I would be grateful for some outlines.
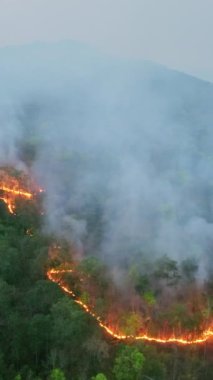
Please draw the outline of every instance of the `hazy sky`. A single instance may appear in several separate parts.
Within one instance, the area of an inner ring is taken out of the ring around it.
[[[147,59],[159,62],[171,67],[194,74],[213,81],[213,45],[212,41],[213,31],[213,0],[0,0],[0,46],[28,43],[35,41],[55,41],[63,39],[70,39],[84,41],[113,54],[132,58]]]

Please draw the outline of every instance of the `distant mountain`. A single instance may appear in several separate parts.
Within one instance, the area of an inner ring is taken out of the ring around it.
[[[157,94],[159,90],[166,95],[177,97],[192,98],[191,102],[196,99],[201,102],[203,96],[211,98],[213,85],[209,83],[196,78],[167,68],[149,61],[139,61],[119,59],[102,53],[81,43],[70,41],[56,43],[36,43],[29,45],[15,46],[0,48],[0,72],[1,86],[0,93],[5,95],[5,93],[15,93],[22,94],[26,91],[37,91],[46,87],[62,89],[64,85],[68,85],[75,79],[87,79],[95,82],[98,80],[102,82],[106,81],[115,85],[131,85],[131,89],[140,91],[141,85],[144,81],[151,81],[151,87]]]

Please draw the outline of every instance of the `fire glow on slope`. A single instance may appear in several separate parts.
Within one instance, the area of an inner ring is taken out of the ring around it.
[[[0,198],[7,206],[9,212],[13,214],[15,211],[15,202],[18,197],[20,197],[26,199],[32,199],[33,195],[32,193],[22,188],[21,184],[18,178],[15,178],[15,177],[8,174],[5,170],[1,169],[0,170],[0,189],[1,193]]]
[[[113,327],[107,325],[107,323],[103,322],[100,316],[99,316],[86,304],[76,297],[75,293],[62,281],[61,277],[65,274],[74,272],[74,269],[50,269],[47,273],[48,280],[58,284],[63,291],[73,297],[74,301],[87,313],[93,317],[101,328],[110,336],[118,340],[141,340],[151,342],[166,344],[172,343],[186,345],[197,344],[201,344],[213,339],[213,326],[211,325],[200,334],[199,336],[195,337],[185,334],[178,336],[173,335],[171,336],[160,335],[155,337],[148,334],[148,333],[136,336],[129,335],[125,335],[114,330]],[[9,175],[5,170],[0,169],[0,189],[1,193],[0,198],[7,205],[9,213],[14,213],[15,209],[15,202],[18,196],[26,199],[33,199],[33,193],[24,189],[19,180],[13,176]],[[41,188],[36,190],[42,192]],[[30,231],[27,232],[31,237]]]
[[[127,335],[114,331],[114,329],[101,320],[101,317],[94,313],[90,307],[86,304],[76,297],[75,293],[63,282],[61,278],[64,274],[73,272],[73,269],[51,269],[47,272],[47,276],[49,280],[59,285],[60,288],[66,293],[73,297],[74,301],[83,308],[83,310],[93,317],[97,322],[100,327],[108,334],[112,337],[118,340],[132,340],[139,341],[139,340],[158,343],[165,344],[169,344],[171,343],[185,345],[193,345],[201,344],[213,339],[213,326],[211,325],[201,333],[199,336],[193,337],[188,334],[184,334],[181,336],[177,336],[173,335],[169,336],[160,335],[155,337],[148,334],[148,333],[136,336]]]

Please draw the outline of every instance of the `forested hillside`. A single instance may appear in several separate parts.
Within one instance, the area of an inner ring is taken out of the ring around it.
[[[0,203],[0,255],[1,259],[0,272],[0,354],[0,379],[5,380],[34,380],[38,379],[67,380],[93,379],[100,380],[108,379],[121,380],[149,379],[210,380],[212,371],[212,349],[210,342],[199,346],[194,345],[187,347],[176,345],[149,345],[142,342],[127,341],[123,343],[113,339],[101,330],[94,319],[88,315],[74,302],[72,298],[64,294],[57,285],[49,281],[46,274],[49,267],[58,267],[66,262],[71,264],[76,257],[74,249],[64,241],[56,241],[54,236],[45,236],[41,231],[41,216],[39,211],[41,207],[41,198],[33,202],[22,200],[16,200],[16,214],[10,214],[4,202]],[[103,293],[107,290],[106,275],[100,269],[102,265],[97,259],[88,258],[81,261],[79,269],[84,275],[95,276],[96,286],[101,287]],[[135,321],[130,319],[127,324],[129,329],[134,329]],[[152,305],[152,296],[149,292],[146,297],[149,304]],[[107,305],[108,300],[102,298],[102,308]],[[144,285],[145,278],[141,278],[140,286]],[[180,322],[185,314],[179,314]],[[139,278],[132,274],[135,281]]]
[[[213,372],[212,352],[213,268],[212,262],[213,242],[213,184],[212,177],[213,155],[213,85],[197,79],[152,63],[115,59],[78,43],[64,42],[53,44],[38,44],[0,49],[1,86],[0,91],[0,210],[0,372],[1,380],[203,380],[210,380]]]

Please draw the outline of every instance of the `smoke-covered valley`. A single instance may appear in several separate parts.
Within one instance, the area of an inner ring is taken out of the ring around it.
[[[213,234],[213,85],[191,77],[148,62],[125,61],[102,55],[83,45],[68,42],[57,44],[36,44],[28,46],[0,49],[0,75],[1,79],[0,98],[0,162],[28,168],[45,190],[45,211],[44,230],[75,243],[82,255],[98,255],[111,267],[128,266],[130,262],[140,260],[141,254],[152,259],[165,255],[180,261],[186,258],[193,258],[199,262],[199,276],[204,279],[212,268]]]

